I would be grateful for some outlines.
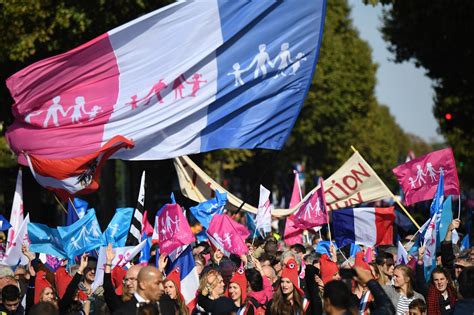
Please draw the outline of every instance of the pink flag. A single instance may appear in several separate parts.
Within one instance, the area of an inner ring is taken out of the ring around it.
[[[458,176],[453,153],[451,148],[441,150],[436,151],[412,160],[397,167],[393,170],[402,188],[405,195],[405,204],[409,205],[417,202],[432,199],[435,194],[440,176],[442,173],[444,177],[444,195],[460,195]]]
[[[224,214],[216,214],[212,219],[209,226],[207,233],[212,244],[220,250],[227,256],[234,254],[240,256],[247,253],[248,249],[245,243],[245,240],[239,232],[240,228],[238,227],[238,223],[233,220],[228,216]]]
[[[305,229],[311,228],[317,226],[321,226],[328,223],[328,219],[326,202],[324,196],[323,182],[324,181],[320,180],[320,188],[315,191],[300,207],[295,213],[295,217],[294,222],[296,227],[300,228]]]
[[[303,243],[302,233],[301,229],[297,228],[294,223],[295,213],[286,218],[286,223],[284,233],[284,240],[287,245],[293,245],[298,243],[301,244]],[[301,200],[300,188],[299,185],[298,172],[294,171],[295,174],[293,190],[289,206],[289,208],[292,208],[298,204]]]
[[[157,226],[158,230],[160,247],[160,253],[167,255],[169,255],[174,251],[193,242],[195,238],[179,204],[167,204],[161,209],[159,215],[155,218],[158,222]]]

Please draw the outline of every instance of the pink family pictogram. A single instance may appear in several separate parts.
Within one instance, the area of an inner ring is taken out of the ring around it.
[[[198,92],[201,88],[203,83],[207,83],[207,80],[202,80],[202,74],[196,73],[187,81],[183,74],[177,77],[173,82],[171,88],[174,93],[174,101],[188,97],[196,97]],[[126,106],[130,106],[132,110],[136,109],[141,106],[148,106],[155,96],[158,104],[164,104],[165,90],[171,86],[164,81],[164,79],[161,79],[153,85],[149,91],[143,98],[139,98],[137,94],[130,97],[131,101],[125,104]],[[184,83],[191,86],[191,92],[187,95],[183,95],[183,91],[187,88]]]

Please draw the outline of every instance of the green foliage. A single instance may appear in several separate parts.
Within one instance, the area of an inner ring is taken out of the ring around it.
[[[417,66],[423,67],[427,71],[427,75],[434,80],[435,96],[434,116],[438,119],[441,132],[454,150],[461,179],[465,184],[474,185],[474,180],[474,129],[474,76],[474,60],[473,56],[474,50],[471,41],[474,35],[474,21],[471,16],[474,11],[474,1],[458,1],[454,6],[452,2],[440,0],[396,1],[383,0],[385,4],[390,3],[384,15],[384,25],[382,30],[398,62],[413,60]],[[445,113],[449,113],[453,116],[451,120],[445,120]]]
[[[6,138],[2,136],[1,138],[0,136],[0,168],[7,168],[14,167],[16,164],[16,159],[14,155],[9,149],[5,139]]]

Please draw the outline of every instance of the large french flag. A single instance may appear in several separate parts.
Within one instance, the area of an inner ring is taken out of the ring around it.
[[[372,247],[376,245],[386,245],[393,244],[393,227],[395,220],[394,206],[386,208],[355,208],[343,209],[332,211],[332,219],[333,223],[334,237],[339,247],[354,243]]]
[[[11,76],[6,83],[15,101],[13,108],[15,122],[7,131],[8,144],[18,156],[21,164],[28,165],[23,152],[38,159],[59,160],[83,157],[97,152],[118,134],[135,143],[134,149],[117,151],[112,158],[135,160],[163,159],[222,148],[256,148],[281,149],[293,126],[302,106],[313,75],[321,43],[326,0],[286,1],[264,0],[230,1],[226,0],[205,0],[201,1],[180,1],[136,19],[65,53],[35,63]]]
[[[199,278],[195,264],[195,261],[192,252],[192,247],[188,246],[180,255],[177,259],[171,262],[171,263],[167,268],[167,273],[169,273],[173,270],[177,268],[180,273],[181,287],[181,293],[183,296],[186,304],[191,310],[194,308],[195,304],[196,293],[198,289],[199,285]]]

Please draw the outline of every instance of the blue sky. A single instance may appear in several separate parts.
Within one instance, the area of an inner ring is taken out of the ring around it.
[[[372,49],[372,59],[378,64],[376,94],[379,103],[387,105],[399,124],[405,131],[419,136],[428,141],[443,141],[443,137],[436,132],[438,126],[432,112],[433,104],[433,90],[431,86],[431,80],[425,76],[425,70],[421,68],[416,68],[412,62],[407,62],[400,64],[393,62],[393,55],[387,49],[388,45],[383,39],[379,29],[381,25],[382,6],[364,5],[362,0],[348,0],[352,10],[352,16],[355,27],[359,30],[360,37],[368,42]]]

